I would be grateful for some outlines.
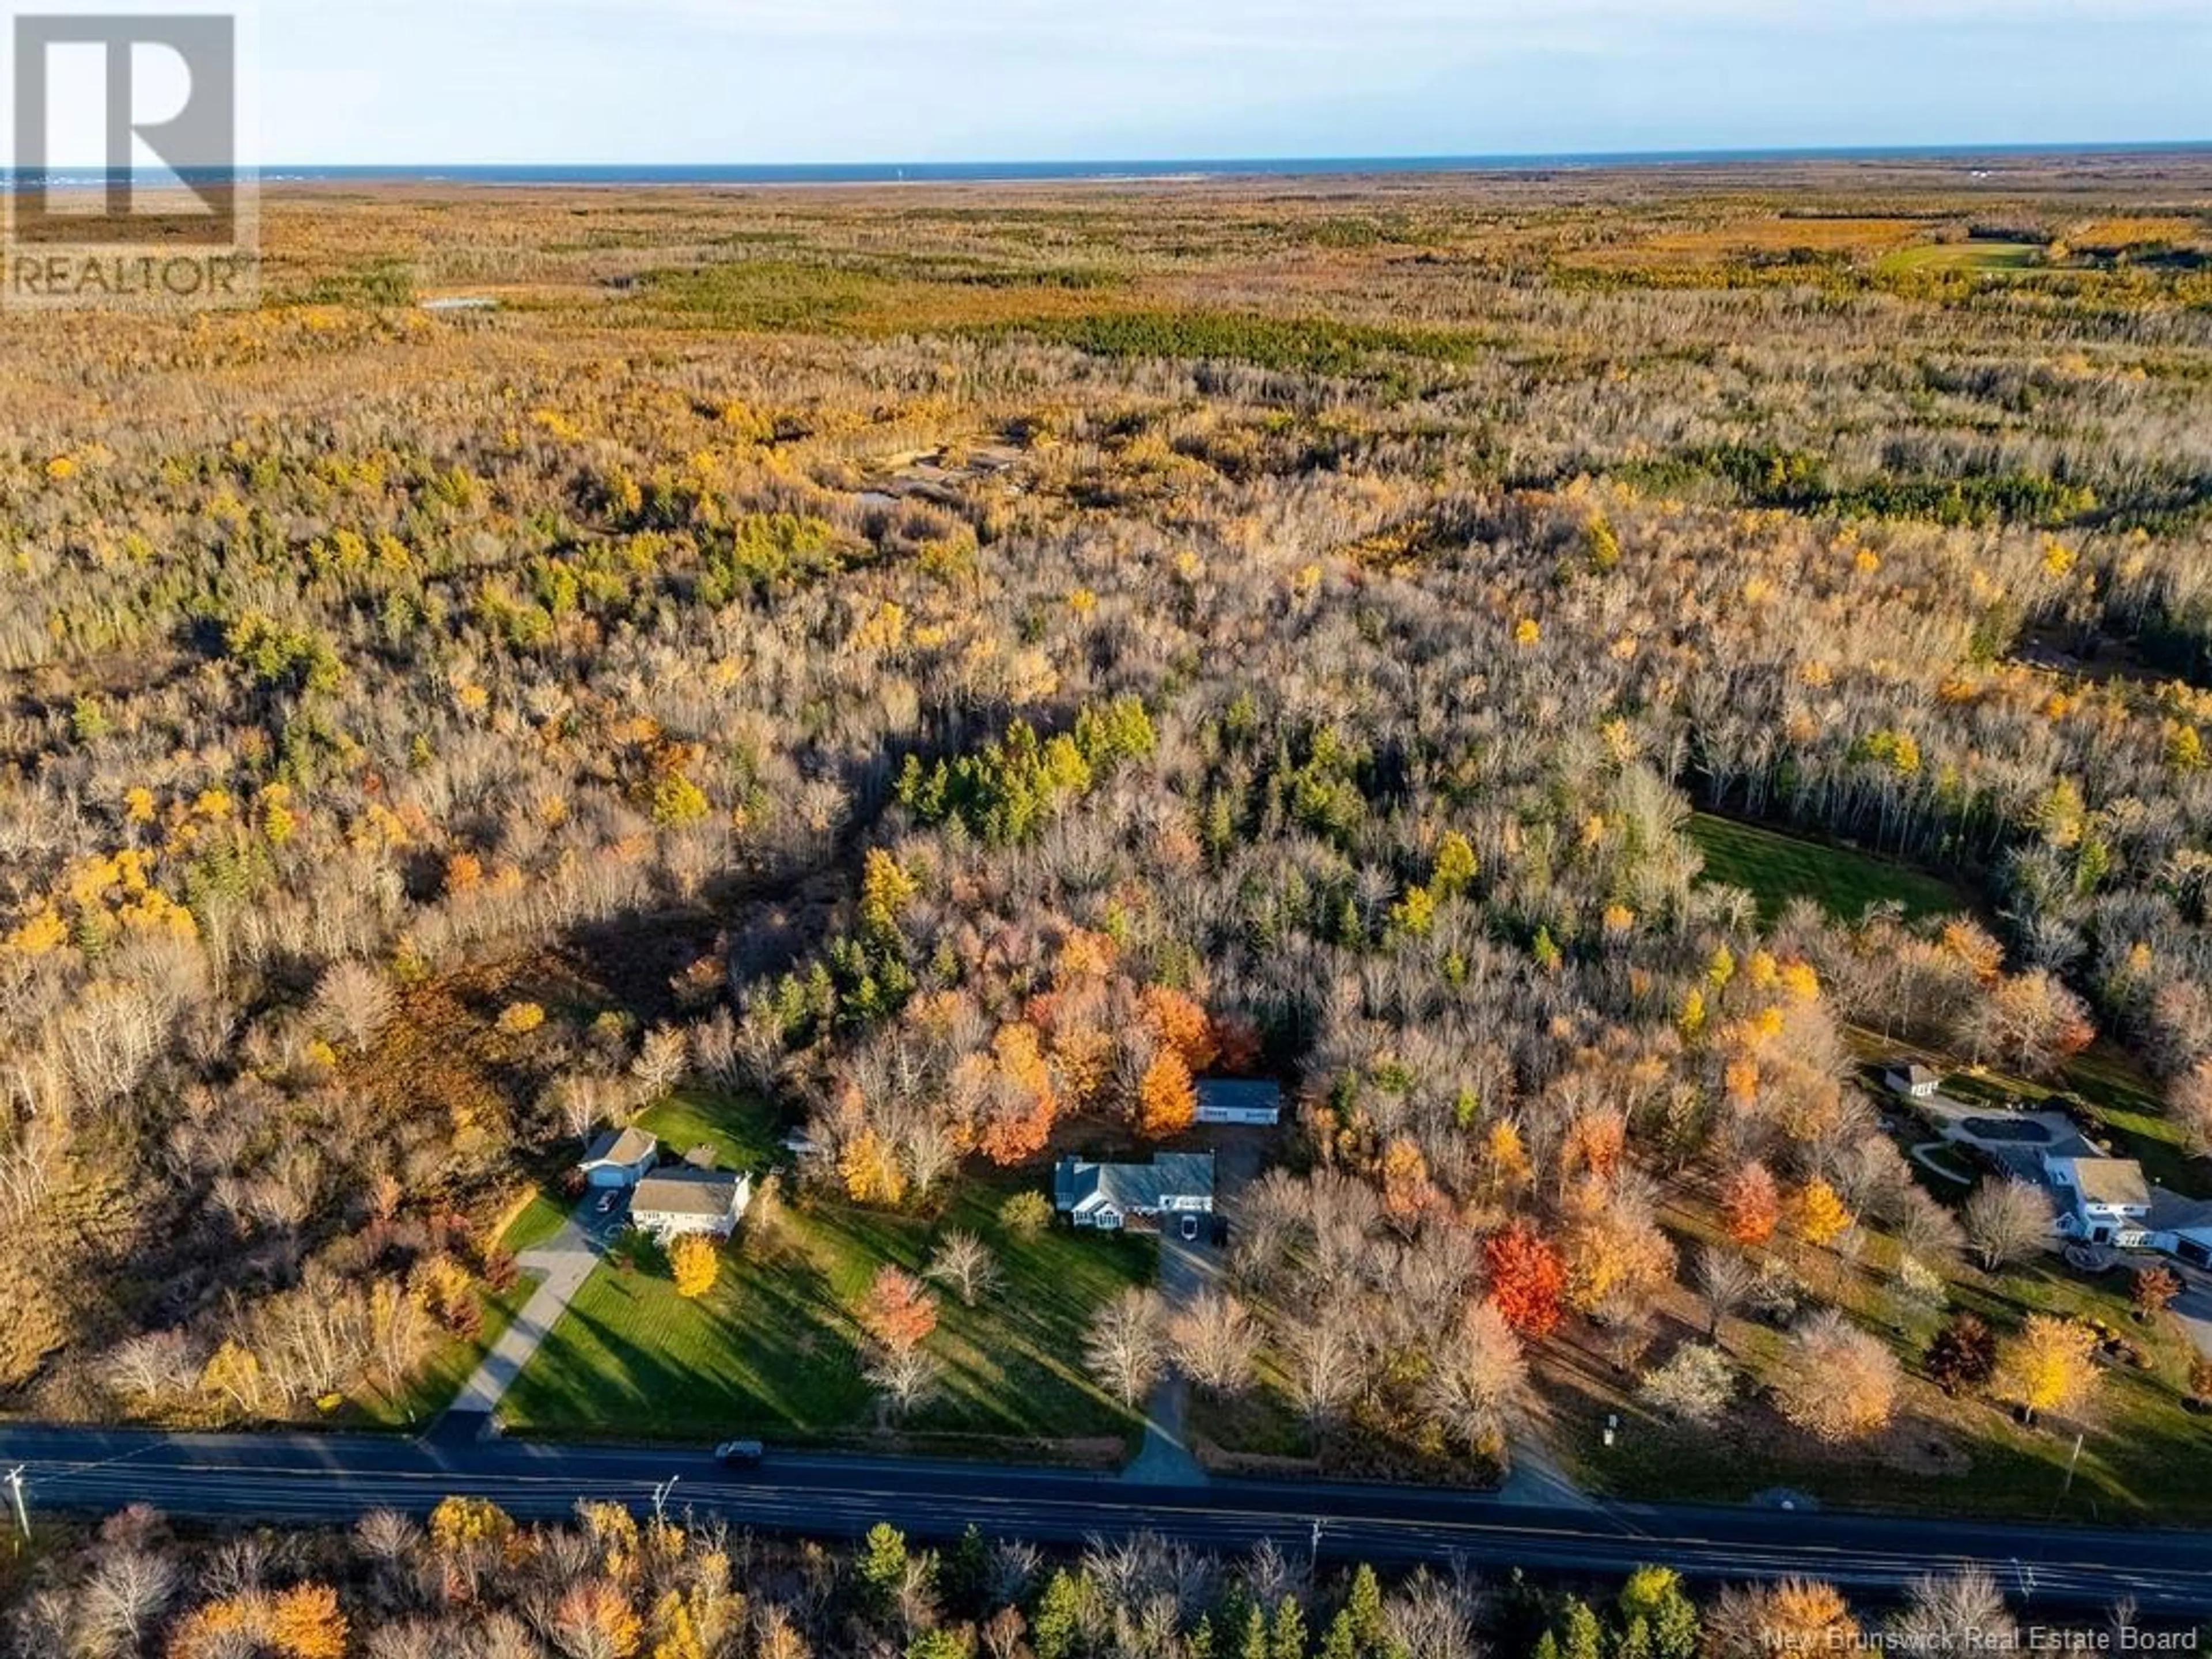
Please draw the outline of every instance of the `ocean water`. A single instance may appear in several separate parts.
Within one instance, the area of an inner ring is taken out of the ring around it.
[[[2201,153],[2212,149],[2212,141],[2067,146],[2016,145],[1742,149],[1413,156],[1345,156],[783,164],[663,164],[598,163],[405,165],[269,164],[258,169],[262,183],[453,183],[496,185],[738,185],[851,184],[1124,181],[1547,170],[1826,160],[1952,161],[1967,167],[2039,158]],[[92,187],[103,182],[99,172],[55,171],[50,180],[64,187]],[[0,173],[0,189],[13,179]]]

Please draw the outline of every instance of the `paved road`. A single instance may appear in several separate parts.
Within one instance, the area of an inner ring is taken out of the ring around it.
[[[855,1534],[884,1520],[924,1538],[949,1538],[974,1521],[989,1533],[1060,1543],[1141,1530],[1230,1552],[1269,1539],[1293,1556],[1311,1547],[1317,1520],[1322,1556],[1392,1564],[1449,1560],[1615,1575],[1656,1559],[1708,1579],[1812,1575],[1851,1587],[1889,1586],[1972,1560],[1995,1571],[2019,1607],[2093,1608],[2132,1595],[2146,1615],[2212,1614],[2212,1535],[2164,1531],[1987,1526],[1964,1522],[1682,1507],[1613,1506],[1587,1513],[1423,1489],[1215,1481],[1200,1489],[1133,1486],[1109,1475],[939,1463],[773,1454],[761,1468],[726,1472],[700,1449],[426,1442],[345,1435],[198,1436],[0,1426],[0,1463],[22,1465],[31,1507],[107,1510],[142,1502],[176,1516],[343,1522],[380,1506],[422,1513],[449,1492],[487,1496],[520,1516],[556,1517],[583,1497],[645,1504],[653,1484],[679,1476],[673,1501],[755,1527],[822,1535]]]

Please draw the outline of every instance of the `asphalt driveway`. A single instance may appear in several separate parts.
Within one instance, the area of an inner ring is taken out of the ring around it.
[[[512,1383],[565,1312],[567,1306],[599,1262],[606,1238],[626,1221],[627,1199],[605,1216],[595,1212],[599,1194],[587,1194],[552,1238],[518,1256],[519,1265],[525,1273],[543,1275],[540,1283],[514,1319],[501,1334],[447,1410],[450,1417],[489,1419]]]

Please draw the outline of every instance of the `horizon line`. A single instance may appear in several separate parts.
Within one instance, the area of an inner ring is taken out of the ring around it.
[[[1244,154],[1125,155],[990,155],[930,159],[890,157],[835,161],[643,160],[584,158],[343,161],[299,161],[258,163],[253,169],[264,174],[289,171],[418,173],[433,171],[682,170],[810,172],[1048,167],[1206,168],[1310,167],[1340,171],[1364,167],[1410,167],[1691,161],[1709,160],[1940,158],[1948,156],[2145,155],[2212,149],[2212,135],[2194,137],[1905,142],[1867,141],[1820,144],[1693,145],[1617,149],[1319,153],[1278,152]],[[98,168],[53,168],[52,172],[97,173]]]

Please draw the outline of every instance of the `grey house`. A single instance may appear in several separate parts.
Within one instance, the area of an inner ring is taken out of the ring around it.
[[[1214,1201],[1214,1162],[1212,1154],[1177,1152],[1159,1154],[1149,1164],[1108,1164],[1072,1158],[1061,1158],[1054,1170],[1054,1206],[1078,1227],[1117,1231],[1135,1224],[1156,1225],[1163,1216],[1212,1212]]]

